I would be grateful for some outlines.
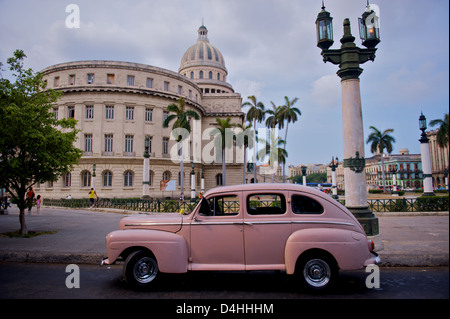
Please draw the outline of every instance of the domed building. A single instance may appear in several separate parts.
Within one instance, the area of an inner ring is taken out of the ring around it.
[[[205,191],[222,183],[221,163],[209,156],[215,151],[210,149],[213,139],[206,130],[215,127],[216,119],[230,117],[233,123],[243,123],[244,115],[241,110],[242,98],[226,81],[228,73],[221,52],[208,42],[206,26],[201,26],[198,31],[198,40],[193,46],[189,47],[183,56],[178,73],[154,66],[128,62],[96,60],[62,63],[45,68],[42,72],[49,88],[63,92],[62,96],[55,104],[53,110],[57,118],[71,117],[76,119],[79,132],[76,146],[84,152],[77,166],[56,182],[36,185],[37,193],[47,198],[64,198],[70,195],[74,198],[86,198],[91,187],[95,188],[98,195],[103,198],[122,197],[142,197],[144,182],[149,185],[150,198],[180,197],[181,188],[180,181],[184,180],[184,194],[188,198],[191,192],[191,175],[193,170],[195,177],[195,188],[197,196],[203,187]],[[171,156],[176,148],[176,142],[171,132],[171,122],[168,129],[163,127],[163,122],[169,114],[167,106],[173,103],[177,104],[180,97],[184,98],[187,109],[196,111],[201,119],[190,122],[192,128],[184,154],[184,177],[181,178],[180,163]],[[243,183],[243,164],[234,159],[232,163],[226,163],[227,185]],[[144,181],[144,158],[146,139],[150,163],[148,183]],[[161,189],[162,181],[175,181],[176,190],[166,191]]]

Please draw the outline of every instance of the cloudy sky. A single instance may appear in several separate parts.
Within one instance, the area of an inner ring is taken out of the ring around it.
[[[298,122],[289,126],[288,139],[288,164],[328,163],[333,155],[343,159],[342,119],[340,80],[336,74],[337,66],[322,62],[320,49],[316,47],[315,20],[321,8],[321,0],[103,0],[33,0],[0,0],[0,60],[4,65],[15,49],[23,49],[27,55],[26,66],[36,71],[57,63],[89,59],[137,62],[177,71],[184,51],[197,41],[197,30],[204,20],[210,42],[222,52],[228,71],[228,81],[246,102],[249,95],[254,95],[267,106],[284,104],[284,97],[298,98],[296,105],[303,113]],[[401,148],[407,148],[413,153],[420,153],[418,119],[422,110],[428,120],[443,118],[449,107],[449,0],[372,0],[380,9],[381,40],[374,63],[370,61],[360,66],[365,70],[360,77],[365,140],[372,125],[382,130],[393,128],[396,140],[393,153],[398,153]],[[335,45],[331,48],[339,48],[343,20],[349,17],[357,45],[361,47],[357,25],[357,20],[365,10],[366,0],[325,0],[326,9],[333,16]],[[72,3],[80,8],[80,28],[67,28],[65,21],[68,15],[65,8]],[[366,157],[373,155],[366,144]],[[2,76],[8,77],[8,71],[2,70]]]

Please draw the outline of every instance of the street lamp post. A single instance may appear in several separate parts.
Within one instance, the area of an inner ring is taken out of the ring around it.
[[[191,201],[195,201],[196,194],[195,185],[195,176],[194,163],[192,158],[191,167],[192,167],[191,174]]]
[[[93,167],[93,173],[91,177],[91,186],[95,191],[95,187],[96,171],[96,165],[94,162]]]
[[[390,173],[392,174],[393,186],[393,195],[398,195],[397,184],[397,179],[396,181],[397,173],[397,165],[396,167],[395,163],[391,169]]]
[[[421,144],[421,154],[423,177],[423,184],[424,190],[422,196],[434,196],[432,181],[432,172],[430,152],[429,145],[429,140],[425,132],[427,128],[426,117],[421,113],[419,120],[419,127],[422,132],[419,140]]]
[[[358,66],[368,61],[374,61],[376,49],[375,47],[380,41],[379,37],[378,18],[368,3],[365,11],[359,21],[360,33],[365,49],[357,47],[354,42],[355,38],[351,33],[350,23],[349,19],[345,19],[343,24],[344,34],[340,41],[342,45],[340,49],[328,49],[333,44],[332,19],[322,2],[322,10],[318,15],[316,20],[318,47],[322,49],[323,61],[339,65],[337,75],[341,78],[342,96],[343,137],[344,151],[344,174],[346,207],[354,214],[366,231],[367,235],[376,237],[373,241],[380,246],[378,220],[369,209],[367,202],[367,195],[365,169],[364,140],[359,77],[363,70]]]
[[[338,157],[336,157],[336,161],[335,162],[334,157],[333,155],[332,160],[330,167],[332,171],[332,198],[337,199],[338,199],[337,189],[336,176],[336,169],[338,166]]]
[[[147,135],[147,137],[145,137],[145,148],[143,158],[144,156],[143,175],[143,194],[142,198],[146,199],[150,198],[150,193],[149,189],[150,185],[150,166],[149,159],[150,155],[149,153],[150,143],[150,139]]]
[[[443,175],[444,173],[445,186],[446,190],[449,190],[448,181],[448,177],[449,171],[447,167],[445,170],[444,168]]]
[[[307,186],[306,179],[306,177],[307,167],[303,165],[301,167],[302,174],[302,178],[303,186]]]
[[[201,192],[204,193],[205,191],[205,186],[204,173],[204,169],[202,166],[201,173]]]

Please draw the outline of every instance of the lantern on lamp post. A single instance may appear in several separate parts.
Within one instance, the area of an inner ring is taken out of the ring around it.
[[[325,10],[324,2],[322,0],[322,11],[318,15],[316,20],[317,42],[317,46],[322,49],[327,49],[334,43],[333,38],[333,33],[332,18],[329,12]]]
[[[376,11],[374,11],[368,1],[367,2],[366,11],[362,14],[362,18],[358,19],[359,24],[360,36],[363,45],[368,48],[374,48],[380,42],[379,23],[379,17]]]

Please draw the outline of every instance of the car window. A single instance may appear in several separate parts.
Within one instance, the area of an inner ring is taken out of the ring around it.
[[[286,207],[285,198],[283,194],[252,194],[247,197],[247,210],[250,215],[263,215],[284,214],[286,211]]]
[[[211,197],[207,199],[202,199],[200,205],[199,214],[203,216],[229,216],[238,215],[240,210],[240,206],[239,199],[237,195],[227,195],[223,196],[217,196]]]
[[[301,195],[293,195],[292,197],[291,204],[291,208],[294,214],[322,214],[324,211],[323,206],[316,200],[310,197]]]

